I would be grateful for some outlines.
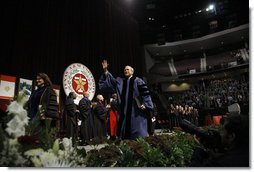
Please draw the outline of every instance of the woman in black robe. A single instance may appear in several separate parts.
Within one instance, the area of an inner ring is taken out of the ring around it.
[[[37,88],[38,89],[34,90],[27,103],[28,111],[28,115],[30,119],[30,129],[29,134],[35,136],[36,138],[37,136],[40,141],[41,146],[46,149],[50,147],[55,137],[56,138],[57,137],[56,132],[56,125],[58,118],[59,120],[58,106],[57,97],[55,92],[53,88],[52,87],[52,83],[46,73],[38,73],[36,79],[36,84]]]

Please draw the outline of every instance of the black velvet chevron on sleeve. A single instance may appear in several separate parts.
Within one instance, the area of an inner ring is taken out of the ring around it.
[[[150,95],[150,93],[148,88],[146,84],[141,84],[143,85],[138,85],[138,89],[141,96],[145,96]]]
[[[46,117],[55,118],[59,118],[58,107],[57,98],[56,94],[53,89],[49,88],[44,91],[47,91],[47,93],[44,100],[47,101],[46,111],[45,115]]]

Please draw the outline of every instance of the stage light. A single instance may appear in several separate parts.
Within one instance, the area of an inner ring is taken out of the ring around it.
[[[210,5],[209,5],[208,9],[211,10],[215,9],[214,8],[214,5],[212,4]]]
[[[216,8],[214,4],[210,4],[206,9],[207,13],[208,11],[213,12],[214,12],[216,16]]]

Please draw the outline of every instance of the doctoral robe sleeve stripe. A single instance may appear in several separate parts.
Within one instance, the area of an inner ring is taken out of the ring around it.
[[[141,84],[143,85],[138,85],[138,89],[140,92],[144,92],[149,91],[149,90],[146,84]]]
[[[48,117],[55,118],[59,118],[58,109],[57,97],[54,90],[50,88],[48,88],[44,91],[46,92],[45,95],[45,99],[48,99],[46,107],[45,116]],[[42,99],[44,99],[43,97]]]
[[[141,93],[141,96],[150,96],[150,92],[145,92],[147,93]]]
[[[146,84],[141,84],[143,85],[139,85],[138,88],[139,91],[141,96],[150,96],[150,93],[148,88]]]

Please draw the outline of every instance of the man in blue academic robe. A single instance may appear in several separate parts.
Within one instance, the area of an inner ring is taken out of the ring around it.
[[[103,91],[107,91],[109,90],[117,92],[118,96],[118,102],[120,107],[119,111],[119,115],[117,131],[117,136],[121,139],[135,139],[139,137],[144,137],[148,136],[147,127],[147,111],[151,110],[153,109],[153,105],[149,91],[146,84],[141,78],[133,76],[134,70],[131,66],[125,66],[124,73],[125,77],[123,78],[118,77],[114,78],[108,70],[108,65],[107,60],[103,60],[102,65],[104,72],[104,74],[100,77],[99,82],[99,89]]]

